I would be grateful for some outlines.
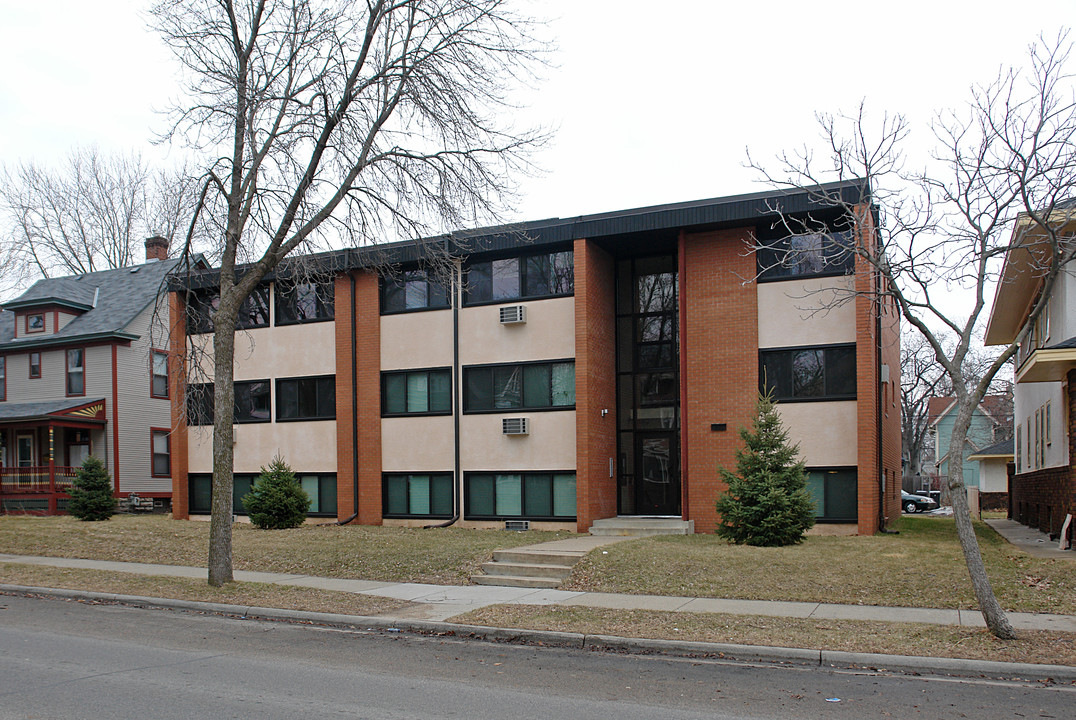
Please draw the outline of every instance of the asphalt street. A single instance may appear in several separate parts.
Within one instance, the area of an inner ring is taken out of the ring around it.
[[[1075,687],[1035,683],[909,676],[798,667],[759,666],[713,661],[509,645],[378,631],[332,629],[305,624],[252,620],[177,610],[148,609],[47,598],[0,596],[0,718],[293,718],[301,716],[398,719],[407,718],[683,718],[1069,718],[1076,703]]]

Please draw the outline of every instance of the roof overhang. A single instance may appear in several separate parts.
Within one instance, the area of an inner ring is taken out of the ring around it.
[[[40,297],[26,300],[14,300],[3,304],[3,308],[11,311],[20,310],[61,307],[70,309],[81,312],[89,311],[93,309],[93,305],[82,303],[65,298],[55,297]]]
[[[1053,382],[1065,380],[1068,371],[1076,368],[1076,348],[1061,348],[1057,349],[1036,349],[1027,360],[1017,369],[1015,379],[1016,383],[1043,382]]]
[[[5,405],[0,414],[0,425],[58,423],[68,425],[92,425],[97,426],[106,425],[105,398],[88,400],[84,399],[38,403],[26,403]]]
[[[1012,461],[1014,458],[1014,453],[974,453],[968,456],[966,460],[982,461],[983,460],[999,460]]]
[[[42,338],[37,337],[24,339],[20,338],[0,345],[0,352],[7,352],[27,350],[41,347],[60,346],[74,346],[105,342],[112,340],[128,343],[138,339],[140,335],[119,331],[110,331],[105,332],[71,335],[58,334]]]

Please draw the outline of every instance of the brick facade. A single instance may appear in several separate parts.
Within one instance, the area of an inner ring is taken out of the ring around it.
[[[189,463],[188,432],[185,409],[187,367],[186,328],[186,306],[180,293],[169,293],[170,328],[168,332],[169,344],[169,392],[172,399],[171,408],[170,469],[172,480],[172,514],[174,519],[189,519],[189,500],[188,467]]]
[[[719,467],[734,468],[736,450],[741,444],[737,430],[753,421],[758,385],[758,297],[755,283],[751,280],[756,272],[756,259],[750,248],[750,228],[681,235],[679,247],[681,308],[681,400],[682,478],[684,490],[684,517],[695,520],[695,532],[713,532],[717,524],[716,499],[727,487],[720,479]],[[711,431],[711,424],[725,423],[726,431]]]
[[[376,526],[382,522],[380,375],[380,323],[378,277],[373,273],[357,271],[350,275],[341,275],[336,278],[335,291],[337,476],[337,513],[340,520],[351,518],[355,513],[355,458],[358,458],[358,498],[356,523]],[[352,370],[352,325],[355,329],[355,385]],[[357,423],[353,424],[353,397],[357,408]]]
[[[615,463],[616,447],[615,291],[614,263],[611,256],[591,241],[581,239],[574,242],[575,288],[577,487],[577,530],[585,533],[596,519],[616,516],[617,508],[615,467],[610,478],[610,463]],[[602,410],[609,410],[603,418]]]
[[[1012,517],[1020,523],[1037,528],[1052,535],[1059,534],[1067,513],[1076,516],[1076,425],[1076,370],[1069,370],[1067,374],[1067,404],[1069,455],[1069,465],[1044,469],[1012,476],[1010,505]]]

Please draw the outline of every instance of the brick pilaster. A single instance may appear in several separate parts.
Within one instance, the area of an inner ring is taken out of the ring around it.
[[[174,519],[189,519],[188,444],[188,430],[185,409],[187,367],[187,341],[185,327],[185,302],[178,292],[171,292],[168,298],[169,313],[168,348],[169,390],[171,401],[170,470],[172,481],[172,514]]]

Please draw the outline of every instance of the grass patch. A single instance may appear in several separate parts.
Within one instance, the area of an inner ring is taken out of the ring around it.
[[[748,616],[727,614],[681,613],[636,610],[626,611],[581,607],[498,605],[484,608],[453,618],[453,622],[478,625],[631,637],[819,649],[842,651],[1068,665],[1076,665],[1076,634],[1039,631],[1019,631],[1015,641],[1000,641],[984,629],[899,623]]]
[[[210,587],[205,580],[158,576],[148,576],[92,570],[56,568],[0,562],[0,583],[18,585],[90,591],[150,597],[318,612],[372,616],[399,611],[414,606],[407,601],[343,592],[261,583],[237,582],[218,588]]]
[[[801,545],[782,548],[761,548],[731,545],[713,535],[659,536],[618,543],[590,553],[575,569],[564,589],[623,593],[919,607],[977,608],[952,518],[903,517],[897,527],[900,535],[842,537],[808,536]],[[1036,559],[1014,548],[985,524],[975,523],[980,546],[995,592],[1004,608],[1017,611],[1076,614],[1076,563],[1066,560]]]
[[[233,526],[233,569],[305,574],[328,577],[442,584],[468,584],[470,575],[478,573],[480,564],[489,560],[493,551],[569,537],[569,533],[538,532],[513,532],[451,528],[432,530],[365,526],[305,525],[295,529],[266,531],[239,522]],[[67,516],[47,517],[0,516],[0,548],[4,553],[139,562],[205,567],[207,563],[209,522],[177,521],[162,515],[141,516],[118,515],[106,522],[81,522]]]

